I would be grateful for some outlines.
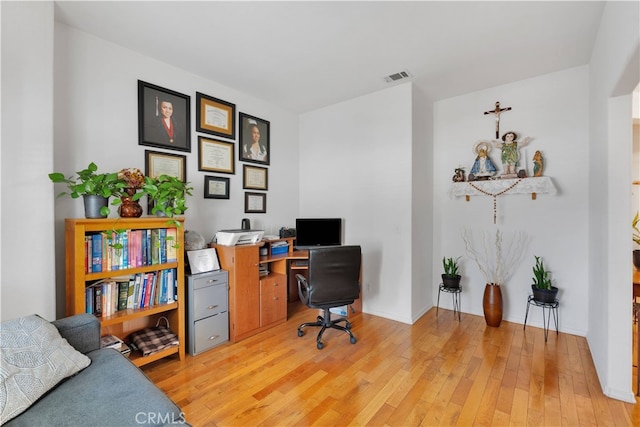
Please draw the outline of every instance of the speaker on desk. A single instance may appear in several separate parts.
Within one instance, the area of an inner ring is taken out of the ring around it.
[[[250,224],[250,220],[247,218],[243,218],[241,224],[241,229],[244,230],[250,230],[251,228]]]

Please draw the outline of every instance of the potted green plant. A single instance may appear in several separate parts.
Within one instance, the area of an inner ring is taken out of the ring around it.
[[[74,199],[82,196],[84,200],[85,214],[85,218],[102,218],[107,217],[110,211],[108,205],[109,197],[114,196],[119,197],[125,185],[118,177],[118,173],[97,173],[98,168],[96,164],[91,162],[86,169],[76,172],[76,177],[71,176],[67,177],[62,173],[58,172],[53,172],[48,175],[51,181],[55,183],[66,183],[68,191],[63,191],[56,196],[61,197],[67,195]]]
[[[532,288],[534,300],[547,303],[554,302],[556,299],[558,291],[557,287],[552,286],[552,282],[549,273],[545,268],[543,260],[538,256],[534,256],[536,261],[533,270],[533,275],[534,273]]]
[[[161,175],[154,178],[146,177],[141,191],[135,194],[133,200],[137,201],[145,194],[148,198],[148,203],[152,208],[150,214],[154,215],[171,217],[182,214],[187,210],[186,201],[186,196],[191,196],[193,188],[189,184],[189,182],[182,182],[179,178],[168,175]]]
[[[640,247],[640,229],[637,227],[640,222],[640,215],[637,211],[632,222],[632,230],[633,228],[632,238],[633,242]],[[633,249],[633,263],[636,269],[640,270],[640,249]]]
[[[455,258],[457,259],[443,257],[442,261],[444,270],[444,273],[441,275],[444,286],[448,288],[459,288],[460,286],[461,275],[459,273],[459,268],[458,261],[461,257]]]

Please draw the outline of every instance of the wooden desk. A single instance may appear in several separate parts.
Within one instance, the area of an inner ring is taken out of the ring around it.
[[[633,297],[635,301],[635,298],[640,297],[640,270],[636,270],[634,267],[633,272]]]

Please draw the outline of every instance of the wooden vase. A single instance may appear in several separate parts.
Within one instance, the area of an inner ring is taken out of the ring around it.
[[[499,327],[502,320],[503,303],[500,285],[494,284],[486,284],[483,299],[483,307],[485,320],[487,325],[493,327]]]

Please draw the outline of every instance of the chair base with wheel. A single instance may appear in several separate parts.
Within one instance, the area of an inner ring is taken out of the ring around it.
[[[297,332],[299,337],[303,337],[304,333],[303,328],[310,326],[321,327],[316,339],[316,344],[318,349],[322,349],[324,346],[322,339],[323,334],[327,328],[331,328],[343,331],[349,335],[351,344],[354,344],[358,341],[351,331],[351,324],[345,316],[334,320],[331,319],[331,313],[329,308],[324,308],[324,316],[317,316],[317,322],[306,322],[301,324],[298,328]],[[341,326],[339,322],[345,322],[345,326]]]

